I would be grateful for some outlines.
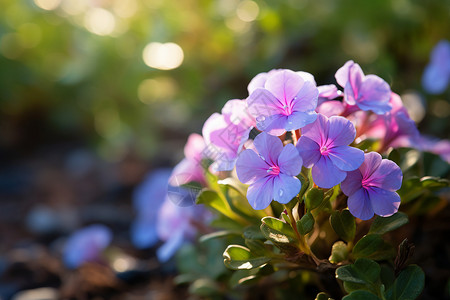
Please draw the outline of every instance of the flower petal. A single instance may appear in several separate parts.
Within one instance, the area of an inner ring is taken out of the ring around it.
[[[348,61],[340,68],[339,68],[335,74],[335,78],[337,82],[341,87],[345,87],[349,79],[349,68],[355,63],[351,60],[349,61]]]
[[[253,144],[257,151],[261,159],[265,161],[271,165],[276,165],[277,160],[279,156],[283,149],[283,145],[281,141],[278,137],[272,136],[264,132],[255,137]]]
[[[194,133],[190,135],[189,136],[187,142],[184,148],[184,154],[186,158],[194,160],[201,160],[202,154],[203,151],[205,147],[205,143],[203,137],[198,134]]]
[[[298,129],[302,128],[307,125],[313,123],[317,118],[317,113],[314,111],[304,112],[296,111],[291,114],[291,115],[287,116],[287,121],[284,127],[286,131],[289,131]]]
[[[183,230],[176,230],[170,237],[159,249],[158,247],[157,254],[158,260],[161,262],[165,262],[169,260],[181,246],[183,244],[184,240]]]
[[[267,78],[265,85],[265,89],[271,92],[282,104],[281,106],[286,105],[290,101],[297,95],[304,84],[303,78],[298,74],[290,70],[284,70],[275,73]]]
[[[347,172],[347,175],[345,179],[341,184],[341,189],[344,194],[348,196],[352,195],[362,188],[362,175],[359,169],[358,170]]]
[[[138,218],[132,223],[131,230],[131,238],[133,245],[140,249],[150,247],[154,245],[158,242],[159,238],[158,238],[156,229],[155,225],[156,221],[155,219],[143,218]]]
[[[335,100],[331,100],[329,101],[325,101],[316,108],[316,112],[317,112],[329,118],[329,117],[334,116],[339,116],[344,110],[344,106],[342,102],[340,101]]]
[[[297,150],[302,158],[303,162],[303,164],[306,168],[310,168],[321,158],[320,149],[319,145],[314,141],[306,136],[302,135],[298,141],[296,146]]]
[[[450,76],[448,71],[445,65],[440,64],[430,63],[426,67],[422,76],[422,85],[427,92],[431,94],[440,94],[444,92],[450,80]]]
[[[257,129],[258,129],[267,133],[273,136],[279,136],[285,133],[286,131],[286,126],[288,123],[288,117],[285,115],[279,114],[275,114],[277,115],[268,116],[270,117],[261,118],[259,122],[257,122]]]
[[[204,172],[201,162],[199,162],[185,158],[175,166],[169,179],[169,183],[174,186],[180,186],[186,184],[190,182],[195,181],[202,183],[205,181]]]
[[[333,146],[339,146],[348,145],[354,141],[356,134],[356,129],[351,121],[343,117],[337,116],[333,116],[328,119],[328,145]]]
[[[273,199],[279,203],[286,204],[290,202],[299,192],[301,187],[301,183],[299,179],[295,177],[286,175],[280,173],[279,175],[274,177],[273,182]]]
[[[259,122],[262,117],[266,118],[270,116],[278,114],[280,111],[279,107],[282,107],[282,104],[278,100],[272,93],[265,89],[261,88],[257,88],[252,92],[246,100],[249,113],[256,118],[256,122]]]
[[[269,166],[255,151],[251,150],[244,150],[239,156],[236,163],[236,172],[238,177],[240,181],[246,184],[251,184],[267,175],[267,170]]]
[[[331,160],[335,166],[344,171],[351,171],[355,170],[360,167],[364,160],[364,152],[361,150],[353,147],[347,146],[339,146],[331,149],[328,156]]]
[[[362,164],[359,168],[364,179],[365,178],[369,178],[372,174],[378,167],[381,163],[382,162],[382,158],[380,154],[376,152],[369,152],[371,153],[367,153],[363,156],[365,156],[364,162]]]
[[[247,88],[249,95],[254,92],[257,88],[264,88],[264,86],[268,76],[268,74],[267,72],[263,72],[256,75],[250,82]]]
[[[368,188],[368,191],[371,205],[375,213],[376,214],[383,217],[387,217],[397,212],[401,201],[400,197],[397,193],[379,188],[375,187]]]
[[[293,144],[288,144],[284,146],[278,159],[277,164],[280,168],[281,173],[292,176],[297,176],[301,172],[302,166],[302,159],[297,150]]]
[[[315,110],[316,106],[317,107],[319,91],[313,82],[309,81],[305,81],[305,82],[299,91],[295,96],[293,106],[293,111],[298,111],[305,112]]]
[[[310,124],[305,126],[302,130],[302,136],[305,136],[316,142],[320,146],[324,144],[327,141],[328,137],[328,118],[324,116],[319,114],[317,117],[316,121]]]
[[[258,210],[264,209],[269,206],[272,200],[273,190],[273,185],[274,185],[272,176],[267,176],[260,179],[250,185],[247,191],[247,198],[249,202],[253,209]]]
[[[314,183],[318,186],[322,188],[331,188],[340,183],[346,178],[346,172],[339,170],[331,161],[328,157],[322,156],[318,161],[312,168],[312,176]]]
[[[368,194],[364,188],[360,189],[349,197],[347,202],[349,210],[352,215],[362,220],[368,220],[373,217],[374,213],[371,204]]]
[[[392,107],[389,103],[391,96],[391,90],[389,84],[381,78],[375,75],[367,75],[361,85],[359,91],[360,96],[361,94],[362,100],[358,101],[358,105],[362,110],[367,110],[360,106],[363,105],[366,107],[374,107],[370,109],[378,114],[382,114],[386,113],[390,111]]]
[[[369,184],[376,187],[384,189],[384,190],[393,191],[397,190],[401,188],[403,175],[401,170],[399,166],[391,160],[383,159],[379,165],[376,169],[371,175],[368,179]]]

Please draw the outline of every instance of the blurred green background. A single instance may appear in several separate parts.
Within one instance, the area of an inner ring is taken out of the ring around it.
[[[450,0],[376,0],[370,1],[332,0],[265,0],[183,0],[0,0],[0,140],[3,158],[19,157],[55,144],[78,144],[96,150],[105,160],[116,161],[130,150],[146,161],[162,159],[174,164],[181,158],[183,146],[189,132],[201,132],[202,124],[211,113],[218,111],[228,99],[246,98],[246,85],[257,73],[280,67],[306,71],[315,75],[318,84],[334,83],[334,72],[350,58],[359,63],[366,74],[374,73],[385,79],[397,93],[412,92],[412,102],[426,106],[427,115],[420,125],[422,132],[445,138],[449,130],[448,119],[450,107],[448,94],[432,97],[422,92],[420,81],[432,47],[441,39],[449,37]]]

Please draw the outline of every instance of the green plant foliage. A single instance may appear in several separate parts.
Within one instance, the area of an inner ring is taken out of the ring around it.
[[[450,186],[450,182],[446,179],[428,176],[420,178],[418,177],[413,177],[409,179],[404,181],[402,187],[398,192],[401,197],[402,204],[405,204],[419,198],[426,196],[428,196],[434,192],[441,190],[443,188]]]
[[[395,255],[395,249],[391,245],[384,241],[380,235],[376,234],[368,234],[361,239],[357,242],[353,249],[352,254],[355,259],[362,258],[366,258],[376,260],[383,260],[392,259]]]
[[[373,294],[367,291],[361,290],[357,290],[359,291],[355,291],[346,296],[341,299],[345,300],[381,300],[380,298]]]
[[[229,268],[235,270],[248,270],[256,268],[261,266],[265,264],[271,260],[267,257],[257,257],[252,254],[248,248],[238,245],[229,245],[223,254],[224,260],[224,264]]]
[[[298,231],[301,235],[305,235],[309,233],[313,230],[315,221],[314,218],[310,212],[306,213],[301,219],[296,222],[296,226]]]
[[[415,265],[410,265],[401,272],[397,278],[392,286],[387,290],[386,295],[386,300],[399,300],[416,299],[421,293],[424,287],[425,279],[424,273],[421,268]]]
[[[334,211],[330,218],[330,222],[334,230],[338,235],[340,237],[344,240],[348,242],[353,241],[355,234],[356,227],[355,219],[351,214],[348,209],[345,209],[341,211]]]
[[[264,217],[262,220],[261,231],[267,239],[272,241],[276,243],[285,244],[297,244],[297,238],[294,231],[290,225],[278,219],[271,217]]]
[[[381,235],[385,233],[396,229],[408,223],[408,218],[406,214],[401,212],[398,212],[393,215],[388,217],[383,217],[377,216],[372,224],[370,228],[369,233],[374,234],[379,234]]]
[[[349,253],[347,244],[341,241],[338,241],[333,244],[332,249],[331,256],[329,257],[329,261],[333,263],[339,263],[344,261],[348,259],[348,255]]]
[[[324,198],[324,194],[323,190],[316,188],[311,188],[313,189],[309,190],[305,197],[305,204],[308,211],[310,211],[320,206],[320,205]]]

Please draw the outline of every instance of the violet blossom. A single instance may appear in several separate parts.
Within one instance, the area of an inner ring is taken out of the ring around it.
[[[336,72],[335,77],[338,84],[344,88],[344,101],[351,106],[355,105],[365,111],[370,110],[377,114],[384,114],[391,110],[389,102],[391,90],[386,81],[375,75],[365,75],[359,65],[351,60],[347,62]]]
[[[202,160],[204,157],[204,153],[206,145],[204,140],[202,136],[198,134],[192,133],[188,138],[188,140],[184,148],[184,152],[185,158],[175,166],[175,167],[170,178],[170,184],[174,186],[180,186],[188,183],[194,181],[201,183],[205,183],[204,170],[202,164]]]
[[[430,63],[426,67],[423,74],[422,79],[422,85],[426,91],[432,94],[440,94],[444,92],[449,83],[450,79],[450,42],[446,40],[441,40],[434,48],[431,53],[430,58]]]
[[[137,189],[134,195],[134,204],[137,214],[136,218],[131,227],[132,241],[137,248],[146,248],[154,246],[159,240],[164,242],[157,250],[158,259],[162,262],[166,261],[172,257],[176,251],[185,243],[190,241],[195,235],[198,227],[194,224],[202,224],[209,220],[208,212],[200,205],[192,205],[195,203],[196,191],[182,187],[175,187],[168,184],[170,172],[166,169],[160,169],[151,173]],[[184,203],[191,203],[190,207],[185,207]]]
[[[249,87],[250,94],[247,99],[248,111],[256,118],[256,125],[259,130],[264,131],[272,135],[280,135],[287,131],[299,129],[310,123],[314,122],[317,117],[315,110],[318,98],[318,91],[314,81],[308,76],[309,79],[305,80],[302,75],[290,70],[278,70],[267,73],[267,79],[262,74],[255,84],[251,83]]]
[[[390,216],[397,212],[401,201],[399,196],[395,191],[401,188],[402,182],[402,172],[398,165],[391,161],[386,159],[382,159],[381,155],[376,152],[365,153],[365,159],[361,166],[355,171],[348,172],[347,177],[341,184],[341,188],[344,194],[348,196],[348,207],[351,213],[356,217],[365,220],[372,218],[374,214],[384,217]]]
[[[242,151],[244,143],[248,140],[250,131],[255,125],[255,120],[247,111],[247,105],[245,100],[229,100],[222,109],[222,114],[216,113],[210,116],[204,124],[202,131],[207,146],[204,151],[205,155],[214,161],[211,167],[213,171],[228,171],[233,169],[238,155]]]
[[[263,132],[256,137],[253,144],[255,149],[244,150],[240,155],[236,164],[236,170],[239,180],[244,183],[250,185],[247,192],[247,198],[251,206],[256,210],[264,209],[268,206],[272,200],[285,204],[297,195],[301,187],[301,182],[296,176],[300,173],[302,165],[302,158],[300,157],[293,144],[288,144],[283,147],[283,144],[279,138]]]
[[[316,185],[322,188],[330,188],[338,184],[344,180],[346,176],[346,171],[351,171],[357,169],[362,163],[364,159],[364,153],[359,149],[348,146],[355,138],[356,133],[354,125],[348,119],[338,116],[328,117],[319,114],[317,120],[313,123],[302,128],[302,134],[296,146],[298,151],[302,158],[305,167],[312,168],[312,177]]]
[[[107,227],[100,224],[94,224],[96,225],[91,225],[74,232],[69,238],[65,244],[63,254],[63,260],[65,265],[70,268],[76,268],[87,262],[97,262],[101,261],[101,255],[103,250],[110,244],[112,237],[112,231]]]

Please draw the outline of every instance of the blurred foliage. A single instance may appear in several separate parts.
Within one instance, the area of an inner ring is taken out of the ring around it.
[[[76,140],[96,146],[104,157],[114,160],[124,149],[132,148],[148,160],[162,156],[174,162],[180,158],[183,144],[189,132],[200,132],[204,121],[213,111],[219,111],[227,99],[247,97],[245,86],[256,73],[282,67],[307,71],[315,75],[318,84],[334,83],[334,73],[348,58],[357,61],[368,74],[374,73],[389,81],[393,90],[401,93],[410,89],[420,90],[420,78],[432,47],[442,38],[449,38],[448,21],[450,6],[449,0],[377,0],[373,1],[327,0],[310,1],[306,0],[265,1],[233,0],[170,1],[166,0],[28,0],[24,1],[0,0],[0,140],[3,156],[33,149],[49,141],[68,141]],[[151,42],[176,43],[183,49],[184,59],[180,67],[172,70],[160,70],[148,67],[143,61],[143,49]],[[439,96],[429,100],[430,113],[421,126],[424,131],[441,137],[448,133],[449,104]]]

